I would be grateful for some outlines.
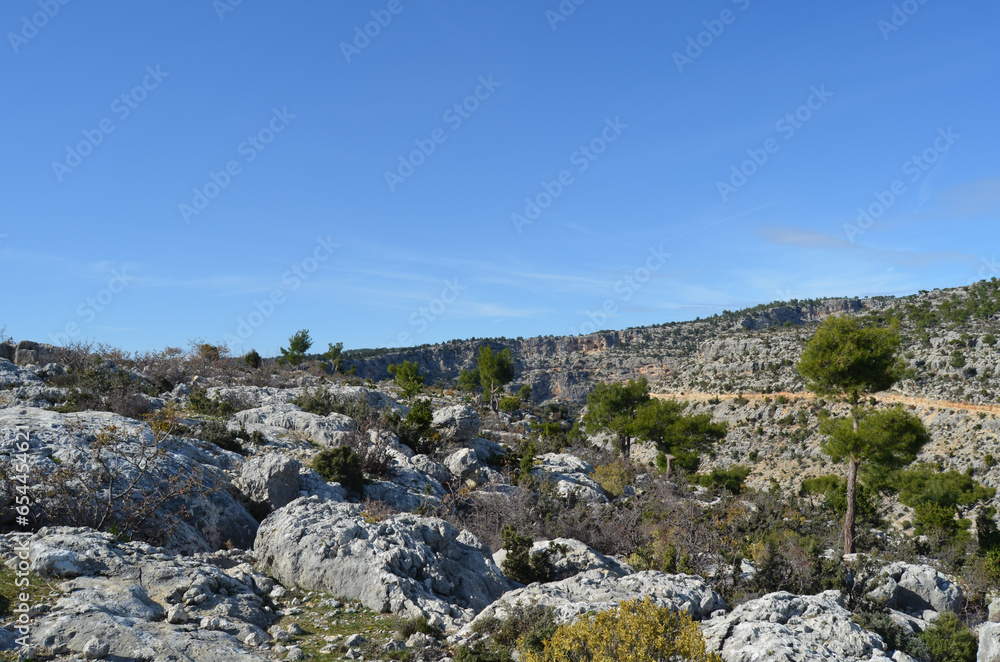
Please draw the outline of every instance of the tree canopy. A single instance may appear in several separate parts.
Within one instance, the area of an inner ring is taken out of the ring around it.
[[[822,449],[835,461],[848,461],[846,493],[847,504],[844,527],[844,554],[853,553],[855,520],[857,505],[857,480],[859,465],[865,461],[871,469],[893,470],[911,462],[929,437],[921,421],[901,408],[869,412],[859,406],[863,395],[888,389],[900,378],[902,372],[897,353],[900,343],[897,319],[887,327],[864,326],[856,319],[844,316],[831,316],[824,321],[804,349],[797,367],[809,389],[817,393],[839,395],[852,404],[850,419],[824,423],[821,431],[830,436]]]
[[[485,392],[489,397],[490,406],[495,415],[499,412],[500,395],[504,386],[514,379],[513,357],[510,349],[506,348],[499,352],[494,352],[490,345],[482,345],[479,350],[477,365],[480,376],[480,382]]]
[[[683,414],[685,406],[679,402],[662,400],[650,397],[648,383],[645,377],[625,383],[599,383],[588,396],[586,413],[583,420],[589,431],[605,431],[616,435],[616,444],[626,460],[630,458],[632,442],[636,440],[653,442],[660,451],[676,456],[683,468],[694,471],[697,467],[697,451],[726,436],[726,425],[712,423],[709,414],[687,416]]]
[[[394,375],[395,382],[402,390],[404,397],[409,398],[422,391],[424,383],[425,376],[419,373],[419,368],[417,363],[404,360],[401,364],[390,364],[387,369],[389,373]]]
[[[279,348],[282,355],[278,362],[284,362],[294,366],[301,365],[306,353],[313,344],[308,330],[302,329],[289,338],[289,348]]]
[[[854,318],[843,316],[831,316],[824,321],[804,349],[797,367],[809,390],[825,395],[842,395],[855,406],[864,394],[887,390],[901,377],[901,367],[898,362],[897,353],[900,343],[897,320],[888,328],[863,326]]]

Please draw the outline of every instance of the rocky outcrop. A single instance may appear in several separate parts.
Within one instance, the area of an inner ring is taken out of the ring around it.
[[[453,627],[466,623],[512,587],[493,562],[488,549],[467,532],[460,532],[444,520],[408,515],[396,515],[377,522],[365,517],[360,505],[327,503],[313,497],[299,499],[272,514],[261,524],[254,549],[263,565],[278,581],[359,601],[377,612],[389,612],[407,617],[424,616],[441,625]]]
[[[980,625],[979,634],[979,641],[977,658],[977,662],[1000,662],[1000,624],[991,622]]]
[[[572,622],[584,613],[605,611],[624,601],[648,597],[659,606],[668,606],[677,611],[682,611],[699,620],[727,607],[723,599],[709,587],[702,578],[690,575],[671,575],[653,571],[646,571],[618,578],[605,570],[591,570],[561,581],[542,584],[534,584],[509,592],[487,608],[470,624],[461,631],[461,636],[468,636],[475,631],[477,623],[494,617],[504,619],[515,605],[539,605],[552,608],[555,620],[559,623]]]
[[[537,457],[536,462],[540,461],[541,465],[531,471],[532,476],[541,481],[553,481],[556,490],[561,496],[568,497],[572,496],[593,503],[607,503],[608,500],[599,484],[590,475],[594,470],[590,464],[574,455],[566,453],[549,453]]]
[[[258,512],[270,512],[286,505],[298,497],[301,485],[300,474],[301,465],[297,460],[278,453],[270,453],[266,455],[249,459],[241,468],[239,476],[233,481],[234,486],[249,503],[253,505]]]
[[[0,358],[0,389],[8,389],[19,386],[34,385],[38,385],[42,383],[41,379],[31,371],[21,367],[6,358]]]
[[[474,438],[479,431],[481,423],[478,413],[472,408],[460,405],[456,405],[439,409],[433,412],[432,426],[440,435],[444,441],[463,442]]]
[[[785,660],[799,662],[824,662],[829,660],[868,661],[883,651],[884,644],[880,637],[861,628],[852,622],[851,613],[838,604],[839,592],[830,592],[816,596],[797,596],[782,592],[767,595],[739,606],[730,613],[718,616],[701,624],[709,651],[718,652],[726,662],[756,662],[760,660]]]
[[[443,484],[448,478],[447,470],[426,455],[411,455],[404,446],[397,445],[387,451],[393,460],[390,480],[371,480],[364,488],[365,497],[387,503],[393,510],[411,512],[423,506],[435,506],[446,493]]]
[[[928,620],[924,615],[927,610],[940,613],[951,611],[958,614],[963,606],[963,592],[958,585],[930,566],[896,562],[885,567],[883,571],[887,576],[886,582],[887,602],[889,607],[896,608]]]
[[[61,348],[49,344],[23,340],[15,344],[11,340],[0,344],[0,358],[10,361],[19,366],[38,365],[45,365],[56,361]]]
[[[151,662],[217,660],[221,662],[270,659],[256,647],[270,639],[267,629],[276,616],[265,604],[265,598],[274,582],[252,568],[253,557],[237,550],[174,558],[164,550],[141,543],[118,543],[112,536],[87,529],[44,528],[28,538],[0,537],[0,557],[10,563],[26,556],[33,573],[58,584],[63,596],[36,615],[29,640],[36,649],[62,656],[72,654],[92,659],[96,653],[115,659],[144,660]],[[16,552],[15,546],[28,551]]]
[[[132,478],[138,481],[129,499],[140,499],[176,478],[200,474],[197,488],[160,503],[152,513],[148,528],[161,528],[166,548],[191,553],[217,550],[229,544],[246,549],[253,543],[257,523],[245,508],[230,495],[230,481],[226,470],[239,465],[239,456],[208,443],[172,437],[162,442],[161,451],[150,456],[148,467],[133,462],[153,445],[152,433],[148,426],[112,413],[87,411],[68,415],[36,408],[11,407],[0,409],[0,469],[11,475],[10,465],[17,440],[27,433],[32,449],[26,455],[28,470],[43,476],[53,475],[57,467],[63,470],[69,469],[74,475],[85,476],[98,456],[118,467],[117,479]],[[114,442],[95,449],[95,438],[112,430]],[[187,517],[176,522],[175,514],[186,510]]]
[[[356,426],[352,418],[340,414],[332,413],[325,417],[303,411],[293,404],[284,404],[270,404],[236,413],[231,420],[230,426],[243,427],[250,432],[256,431],[275,436],[292,433],[296,433],[311,441],[331,448],[345,444],[349,434]]]
[[[553,581],[567,579],[581,573],[597,570],[615,577],[622,577],[635,572],[630,566],[615,559],[601,554],[580,541],[566,538],[559,538],[552,540],[540,540],[532,543],[531,554],[547,553]],[[493,554],[494,562],[501,567],[507,555],[507,550],[502,549]]]

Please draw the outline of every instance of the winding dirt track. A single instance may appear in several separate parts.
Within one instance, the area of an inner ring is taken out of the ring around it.
[[[898,403],[906,405],[987,413],[1000,416],[1000,405],[975,404],[942,400],[937,400],[888,392],[875,394],[876,399],[880,402]],[[686,391],[663,393],[653,393],[649,395],[662,399],[675,399],[679,400],[704,401],[715,398],[725,401],[734,400],[740,396],[733,394],[723,394]],[[765,394],[753,393],[743,393],[743,397],[752,401],[758,401],[767,398],[773,399],[779,396],[783,395],[792,400],[812,400],[819,397],[810,392],[777,392]]]

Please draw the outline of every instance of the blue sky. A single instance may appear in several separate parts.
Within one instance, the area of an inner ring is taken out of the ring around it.
[[[997,274],[1000,173],[996,106],[1000,59],[995,34],[1000,5],[978,2],[766,3],[756,0],[679,3],[602,1],[447,3],[430,0],[270,3],[259,0],[156,3],[8,0],[0,11],[1,47],[0,273],[5,283],[0,324],[14,338],[54,342],[89,339],[133,350],[180,346],[198,338],[272,356],[294,331],[307,327],[319,348],[341,340],[348,348],[412,345],[466,337],[557,335],[689,319],[778,299],[893,294],[965,284]]]

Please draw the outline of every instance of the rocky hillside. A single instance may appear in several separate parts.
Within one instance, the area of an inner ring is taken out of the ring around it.
[[[1000,533],[997,529],[1000,411],[994,353],[1000,309],[1000,284],[992,282],[898,299],[836,299],[765,306],[704,320],[583,336],[489,341],[512,349],[518,362],[515,386],[528,382],[536,400],[579,405],[595,382],[646,375],[660,397],[683,401],[686,410],[727,424],[727,437],[703,453],[697,475],[663,470],[654,449],[639,444],[624,464],[601,437],[572,430],[571,407],[525,406],[497,417],[460,392],[428,386],[418,398],[404,399],[385,373],[387,363],[416,360],[433,381],[448,381],[473,363],[479,340],[403,350],[349,353],[359,376],[332,375],[319,360],[295,367],[237,362],[206,346],[133,356],[117,351],[54,347],[25,341],[0,345],[0,658],[180,660],[375,659],[505,662],[538,648],[558,625],[641,598],[694,619],[708,650],[729,662],[765,660],[880,662],[970,660],[1000,660]],[[845,471],[822,453],[821,419],[846,414],[845,406],[804,393],[793,366],[818,321],[835,313],[900,320],[909,375],[892,392],[876,394],[877,406],[901,405],[922,419],[931,434],[912,475],[899,474],[896,494],[863,498],[858,543],[868,556],[840,557],[839,478]],[[904,483],[923,500],[904,497]]]
[[[592,386],[600,381],[623,380],[645,375],[657,390],[665,392],[698,391],[719,393],[797,391],[803,386],[793,366],[817,322],[834,313],[899,319],[903,328],[906,359],[912,369],[911,377],[897,387],[901,393],[977,403],[991,402],[1000,391],[1000,376],[996,371],[996,336],[1000,334],[1000,282],[984,281],[971,286],[916,294],[904,298],[832,299],[778,303],[737,312],[728,312],[708,319],[596,333],[584,336],[551,336],[521,339],[473,339],[404,349],[347,351],[345,355],[361,377],[384,380],[388,364],[416,361],[431,383],[453,383],[460,371],[474,366],[477,348],[487,342],[497,348],[510,348],[515,358],[518,383],[530,383],[535,401],[557,400],[582,404]]]

